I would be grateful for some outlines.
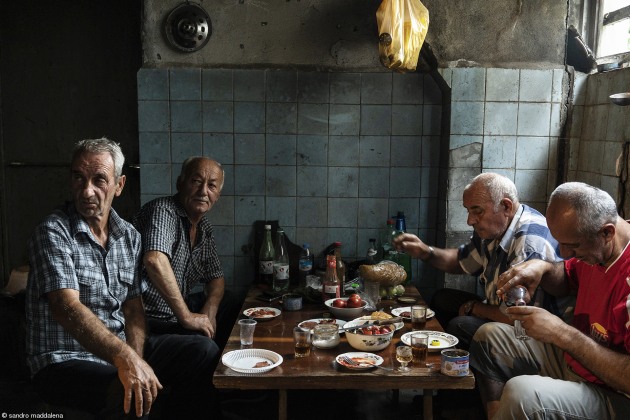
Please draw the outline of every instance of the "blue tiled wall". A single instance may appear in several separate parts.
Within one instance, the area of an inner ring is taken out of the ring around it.
[[[405,212],[408,229],[431,243],[435,243],[436,207],[441,117],[441,93],[431,77],[420,74],[310,72],[287,70],[173,69],[140,69],[138,83],[142,204],[158,196],[173,194],[181,162],[190,155],[210,156],[222,163],[227,174],[222,197],[210,213],[228,283],[236,289],[247,287],[254,277],[253,224],[256,220],[278,220],[293,243],[309,242],[317,253],[332,241],[343,241],[343,256],[350,260],[365,256],[369,238],[375,236],[388,217],[400,210]]]
[[[446,234],[448,246],[455,247],[470,237],[471,229],[466,223],[466,210],[463,206],[462,197],[463,188],[474,176],[482,172],[498,172],[513,180],[518,190],[521,201],[544,213],[548,196],[555,187],[557,162],[557,148],[562,126],[565,119],[562,112],[566,105],[568,77],[564,69],[449,68],[440,70],[444,79],[451,88],[451,110],[448,179],[447,221]],[[475,291],[475,283],[466,277],[446,275],[445,286]]]

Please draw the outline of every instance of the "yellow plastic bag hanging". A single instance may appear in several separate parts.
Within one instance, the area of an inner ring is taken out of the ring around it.
[[[420,51],[428,30],[429,20],[429,11],[419,0],[383,0],[376,13],[379,35],[379,53],[382,64],[386,67],[400,72],[415,71]]]

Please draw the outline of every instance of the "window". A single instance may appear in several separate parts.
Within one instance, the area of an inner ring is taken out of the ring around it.
[[[597,57],[607,57],[627,53],[630,49],[630,0],[600,0],[598,26],[598,39],[596,51]]]

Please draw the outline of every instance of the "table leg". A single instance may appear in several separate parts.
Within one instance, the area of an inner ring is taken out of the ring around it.
[[[424,389],[423,392],[423,419],[426,420],[432,420],[433,418],[432,404],[433,390],[431,389]]]
[[[285,389],[279,389],[278,391],[279,395],[278,406],[278,420],[286,420],[287,418],[287,390]]]

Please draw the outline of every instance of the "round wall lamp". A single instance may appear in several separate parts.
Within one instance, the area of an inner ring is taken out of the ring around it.
[[[189,52],[194,52],[202,48],[208,41],[212,32],[211,22],[209,16],[201,6],[194,3],[186,2],[177,6],[170,12],[165,21],[164,27],[167,40],[170,46],[180,51]]]

